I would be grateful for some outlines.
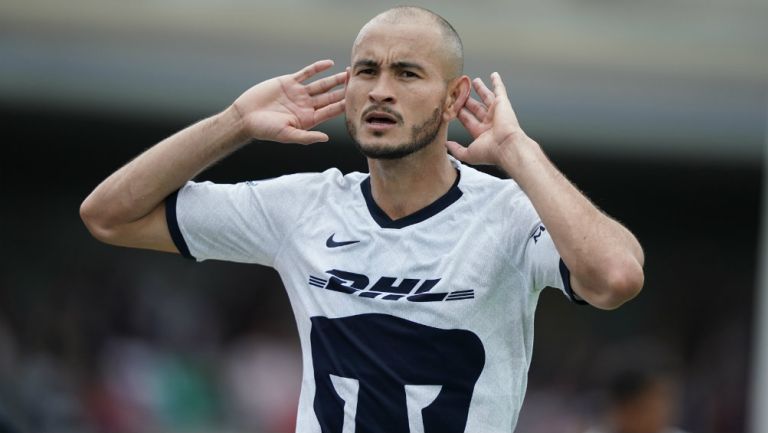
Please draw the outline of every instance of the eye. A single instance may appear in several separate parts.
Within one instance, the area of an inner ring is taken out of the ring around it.
[[[404,78],[417,78],[420,76],[415,73],[411,71],[410,71],[405,70],[400,72],[400,76]]]
[[[376,71],[372,68],[364,68],[366,69],[362,69],[358,70],[358,75],[374,75]]]

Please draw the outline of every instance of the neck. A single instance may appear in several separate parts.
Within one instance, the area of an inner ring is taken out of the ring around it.
[[[445,147],[442,143],[435,142],[416,152],[403,158],[394,160],[368,159],[371,181],[372,195],[378,206],[393,220],[407,216],[425,207],[435,201],[449,190],[455,181],[457,174],[448,157]]]

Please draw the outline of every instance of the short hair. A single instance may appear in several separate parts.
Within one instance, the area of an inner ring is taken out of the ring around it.
[[[369,24],[378,21],[396,23],[405,18],[420,18],[427,17],[437,24],[444,38],[444,45],[446,52],[450,58],[448,59],[452,65],[452,76],[448,78],[455,78],[463,73],[464,60],[463,59],[463,44],[455,28],[444,18],[438,14],[426,8],[415,6],[396,6],[377,15],[366,24],[358,35],[354,45],[356,45],[365,28]]]

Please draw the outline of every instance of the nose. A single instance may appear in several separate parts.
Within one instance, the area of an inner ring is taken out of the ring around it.
[[[390,80],[385,74],[381,74],[377,79],[374,86],[369,90],[368,96],[371,103],[393,103],[396,101]]]

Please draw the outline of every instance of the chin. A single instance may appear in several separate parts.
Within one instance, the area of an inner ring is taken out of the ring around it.
[[[403,158],[423,149],[434,140],[440,124],[435,122],[434,115],[432,121],[419,127],[413,127],[413,132],[408,136],[403,137],[403,128],[386,131],[368,131],[363,128],[359,128],[347,119],[347,129],[350,137],[358,150],[365,156],[372,159],[394,160]],[[432,128],[427,127],[429,123],[433,123]],[[419,134],[420,131],[427,132]]]
[[[353,140],[358,150],[366,157],[371,159],[388,160],[394,160],[401,159],[419,151],[426,147],[417,143],[406,143],[378,142],[380,143],[361,142],[357,140]]]
[[[373,143],[370,141],[357,141],[356,139],[355,143],[358,150],[367,157],[376,159],[381,158],[390,159],[385,156],[394,153],[399,153],[400,150],[396,144],[384,142],[377,142]]]

